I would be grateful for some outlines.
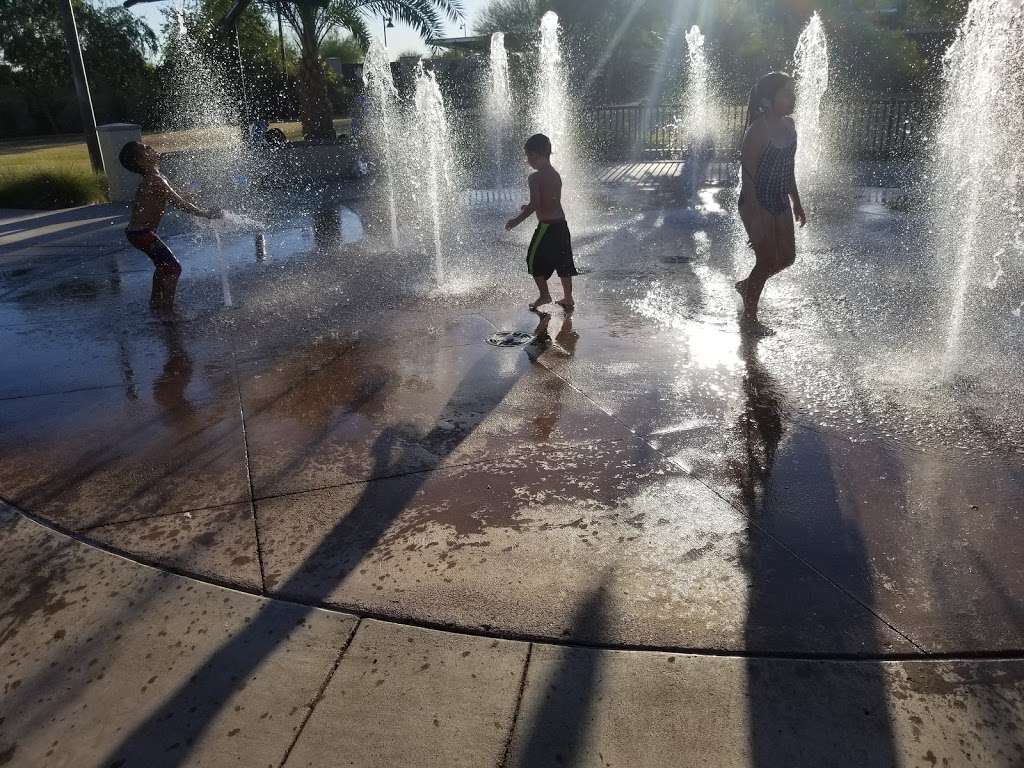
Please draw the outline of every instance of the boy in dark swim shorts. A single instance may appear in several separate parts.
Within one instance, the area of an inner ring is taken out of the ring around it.
[[[538,225],[527,252],[527,267],[539,290],[539,297],[529,305],[532,311],[552,301],[547,282],[557,271],[563,290],[563,298],[556,303],[569,312],[575,307],[572,291],[572,277],[578,275],[573,258],[570,233],[560,201],[562,184],[561,177],[549,161],[552,150],[550,140],[542,134],[535,134],[525,142],[526,161],[536,171],[529,176],[530,202],[521,207],[521,213],[506,223],[506,231],[516,227],[532,214],[537,213]]]
[[[156,232],[168,203],[199,217],[218,218],[224,214],[217,209],[202,209],[186,196],[173,188],[159,170],[160,155],[150,147],[139,142],[129,142],[121,150],[119,159],[124,168],[143,176],[133,202],[126,236],[129,242],[149,257],[155,266],[150,305],[153,310],[162,313],[169,312],[172,308],[181,266],[169,248],[159,237]]]

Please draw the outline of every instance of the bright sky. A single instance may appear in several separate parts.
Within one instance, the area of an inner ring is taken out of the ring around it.
[[[425,53],[426,48],[419,36],[409,27],[396,20],[394,28],[387,30],[388,46],[392,58],[411,49],[415,49]],[[176,5],[181,0],[160,0],[162,1],[135,5],[131,10],[141,16],[158,34],[163,20],[161,9]],[[489,0],[461,0],[466,17],[466,28],[467,34],[471,32],[476,14],[487,4]],[[375,19],[368,19],[368,25],[373,36],[381,40],[383,32],[383,21],[378,15]],[[462,36],[462,31],[460,25],[448,22],[446,32],[447,36]]]

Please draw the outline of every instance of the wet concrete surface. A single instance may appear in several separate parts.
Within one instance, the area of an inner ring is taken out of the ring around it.
[[[89,540],[111,549],[127,553],[137,559],[159,565],[164,568],[256,592],[263,590],[254,517],[250,503],[238,503],[196,511],[165,514],[134,521],[108,524],[90,528],[87,533]]]
[[[0,400],[0,427],[3,459],[0,470],[6,500],[72,530],[119,521],[128,521],[178,511],[194,510],[249,500],[249,490],[237,393],[229,392],[209,400],[178,400],[169,409],[159,399],[164,393],[152,390],[133,398],[122,389],[107,387],[66,393]]]
[[[64,249],[94,248],[120,239],[127,221],[127,205],[112,203],[49,211],[26,211],[21,213],[8,209],[0,217],[0,248],[5,250],[35,248],[42,250],[58,246]]]
[[[751,261],[729,215],[730,191],[708,191],[697,209],[613,187],[596,193],[572,231],[580,265],[577,312],[528,313],[529,285],[521,266],[528,231],[504,234],[498,210],[471,208],[440,287],[434,260],[411,243],[394,250],[377,200],[331,201],[267,222],[262,239],[251,231],[195,229],[172,220],[166,238],[185,266],[175,324],[147,318],[149,263],[97,223],[76,241],[73,229],[1,243],[0,496],[23,509],[124,553],[223,583],[373,615],[508,636],[667,648],[838,655],[1013,652],[1024,647],[1024,567],[1019,532],[1024,501],[1024,426],[1018,321],[989,307],[978,317],[986,323],[954,372],[942,367],[940,273],[921,248],[923,220],[861,195],[853,205],[827,207],[800,238],[798,266],[768,284],[762,317],[775,334],[758,340],[739,333],[733,280]],[[571,621],[590,586],[604,578],[615,620],[595,630]],[[495,349],[484,342],[496,330],[524,330],[540,337],[526,348]]]
[[[0,241],[0,498],[97,546],[173,571],[160,573],[47,531],[6,509],[2,514],[4,591],[1,629],[0,765],[395,765],[656,765],[1016,765],[1022,761],[1024,560],[1018,533],[1024,508],[1024,429],[1019,324],[989,301],[955,370],[943,363],[941,274],[921,246],[924,221],[863,194],[853,205],[825,208],[798,244],[799,264],[769,285],[762,317],[776,333],[760,340],[739,333],[732,281],[751,260],[727,214],[730,193],[720,190],[695,211],[659,195],[609,187],[574,224],[579,310],[532,314],[521,264],[529,232],[501,233],[499,212],[474,207],[441,289],[432,257],[390,247],[385,215],[374,200],[331,201],[266,222],[266,233],[203,230],[171,220],[166,237],[185,266],[174,324],[148,319],[149,264],[104,221]],[[500,350],[484,343],[498,329],[538,335],[527,347]],[[408,627],[313,609],[313,605],[431,627]],[[281,599],[244,595],[177,574]]]
[[[545,444],[542,456],[528,450],[510,450],[505,459],[259,501],[257,511],[268,591],[291,599],[441,626],[458,626],[484,633],[596,643],[786,653],[915,653],[915,647],[879,621],[863,606],[830,585],[760,530],[750,529],[741,514],[637,439]],[[602,585],[613,620],[595,626],[572,619],[598,583]],[[790,601],[793,594],[803,595],[799,605]]]

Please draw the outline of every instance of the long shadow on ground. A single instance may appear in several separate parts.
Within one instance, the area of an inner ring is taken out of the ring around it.
[[[751,765],[766,768],[788,765],[829,765],[838,768],[860,768],[898,765],[884,673],[880,663],[864,662],[829,668],[822,663],[751,658],[747,662],[747,693]],[[787,425],[788,406],[776,380],[758,359],[756,339],[745,338],[740,352],[745,364],[744,388],[745,406],[737,426],[743,453],[734,463],[734,477],[745,510],[754,528],[773,513],[772,474]],[[838,554],[847,564],[847,572],[859,580],[853,591],[870,608],[873,588],[868,575],[866,545],[855,521],[844,520],[825,445],[815,438],[800,436],[790,441],[806,443],[789,449],[799,452],[802,473],[811,475],[811,486],[820,491],[813,502],[822,531],[842,530],[843,550]],[[755,529],[750,537],[750,591],[746,627],[748,645],[753,645],[765,627],[778,622],[789,612],[807,609],[793,590],[777,589],[770,592],[760,587],[770,575],[758,572],[767,561],[756,550],[766,537]],[[845,626],[828,627],[832,636],[859,640],[861,653],[870,656],[881,652],[862,623],[872,614],[856,610]]]
[[[245,629],[208,658],[187,683],[174,692],[161,706],[122,740],[101,764],[112,768],[136,764],[169,768],[187,764],[192,745],[199,739],[229,699],[288,636],[275,613],[265,608]],[[336,585],[342,582],[379,541],[429,476],[429,470],[406,477],[408,482],[393,484],[381,481],[367,483],[361,496],[349,514],[337,522],[289,579],[281,584],[278,592],[287,594],[311,588],[305,572],[307,565],[330,559],[338,564],[331,578],[316,581],[321,594],[310,596],[310,603],[322,602]],[[386,476],[394,464],[390,458],[397,433],[393,430],[381,434],[372,450],[375,466],[372,476]],[[471,429],[452,441],[450,429],[437,426],[423,439],[427,445],[446,444],[450,453],[471,433]],[[489,367],[489,357],[476,364],[453,394],[450,403],[457,404],[467,401],[466,382],[472,382],[479,367]],[[508,377],[502,396],[510,389],[516,379]],[[479,413],[475,423],[481,422],[487,413]],[[489,406],[493,409],[501,400],[497,398]]]
[[[575,756],[582,750],[586,742],[591,711],[596,699],[600,672],[601,654],[591,649],[568,649],[551,676],[544,681],[544,702],[530,726],[522,752],[515,764],[515,768],[533,768],[550,765],[573,765]],[[576,632],[597,636],[607,627],[606,594],[610,581],[606,576],[595,587],[587,600],[579,606],[571,625]]]

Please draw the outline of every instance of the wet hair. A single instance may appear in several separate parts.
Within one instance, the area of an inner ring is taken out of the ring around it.
[[[550,139],[544,134],[537,133],[529,137],[525,143],[524,148],[527,153],[533,153],[547,157],[550,157],[552,150]]]
[[[144,171],[139,162],[140,155],[144,148],[142,143],[135,141],[130,141],[123,146],[119,153],[119,161],[123,167],[132,172],[142,175]]]
[[[758,117],[767,112],[779,91],[787,85],[793,82],[792,77],[785,73],[775,71],[762,76],[755,84],[751,90],[748,104],[747,121],[748,126],[754,122]]]
[[[266,130],[263,136],[264,140],[269,144],[275,146],[281,146],[287,143],[287,137],[281,129],[274,127]]]

